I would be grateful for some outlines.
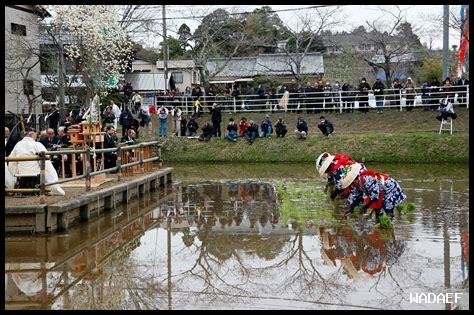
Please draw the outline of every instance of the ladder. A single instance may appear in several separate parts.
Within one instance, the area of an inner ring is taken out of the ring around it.
[[[440,124],[439,134],[441,134],[443,130],[449,130],[451,135],[452,135],[453,129],[453,121],[451,117],[449,117],[445,120],[442,120]]]

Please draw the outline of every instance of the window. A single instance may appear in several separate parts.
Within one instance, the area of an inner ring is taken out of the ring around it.
[[[33,80],[23,80],[23,91],[25,95],[32,95],[34,94],[33,87]]]
[[[15,35],[24,36],[26,36],[26,27],[27,26],[18,24],[12,23],[11,24],[11,33]]]
[[[175,83],[183,83],[183,73],[181,72],[172,72],[171,75],[173,76]]]

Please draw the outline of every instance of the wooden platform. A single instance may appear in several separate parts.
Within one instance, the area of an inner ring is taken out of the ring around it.
[[[131,180],[124,179],[120,182],[114,183],[104,189],[87,191],[82,195],[76,198],[49,204],[29,205],[6,205],[5,210],[5,232],[22,232],[27,231],[43,233],[61,231],[67,230],[70,226],[82,221],[87,221],[93,218],[99,217],[102,212],[111,210],[116,208],[117,204],[122,203],[126,203],[133,198],[138,198],[142,195],[148,192],[157,190],[165,186],[172,181],[172,168],[165,168],[138,177]]]

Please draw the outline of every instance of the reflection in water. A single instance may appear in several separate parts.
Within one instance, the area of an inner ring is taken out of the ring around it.
[[[395,220],[396,231],[380,231],[366,220],[346,221],[334,226],[321,226],[318,231],[301,225],[282,225],[274,185],[262,182],[229,181],[224,183],[176,184],[165,193],[148,196],[98,220],[72,229],[68,234],[39,237],[12,236],[6,239],[6,269],[5,288],[6,308],[75,309],[172,309],[195,308],[313,308],[323,309],[378,308],[446,308],[444,305],[409,305],[409,292],[442,292],[444,287],[468,292],[468,209],[465,205],[468,195],[457,200],[451,214],[460,218],[449,221],[448,211],[439,210],[444,201],[422,192],[411,193],[420,210],[412,223],[400,216]],[[445,213],[445,226],[439,231],[432,217]]]

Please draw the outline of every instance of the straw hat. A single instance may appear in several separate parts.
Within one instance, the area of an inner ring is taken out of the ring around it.
[[[319,155],[316,159],[316,168],[318,172],[320,168],[322,163],[326,157],[327,157],[331,154],[327,152],[323,152],[323,153]]]
[[[330,165],[333,161],[335,157],[334,155],[328,155],[330,156],[326,157],[322,163],[321,167],[319,169],[319,173],[321,177],[325,174],[326,170],[328,169]]]
[[[345,168],[345,170],[342,175],[341,180],[342,189],[344,189],[348,187],[355,179],[359,174],[361,169],[362,169],[362,165],[358,163],[354,163]]]

